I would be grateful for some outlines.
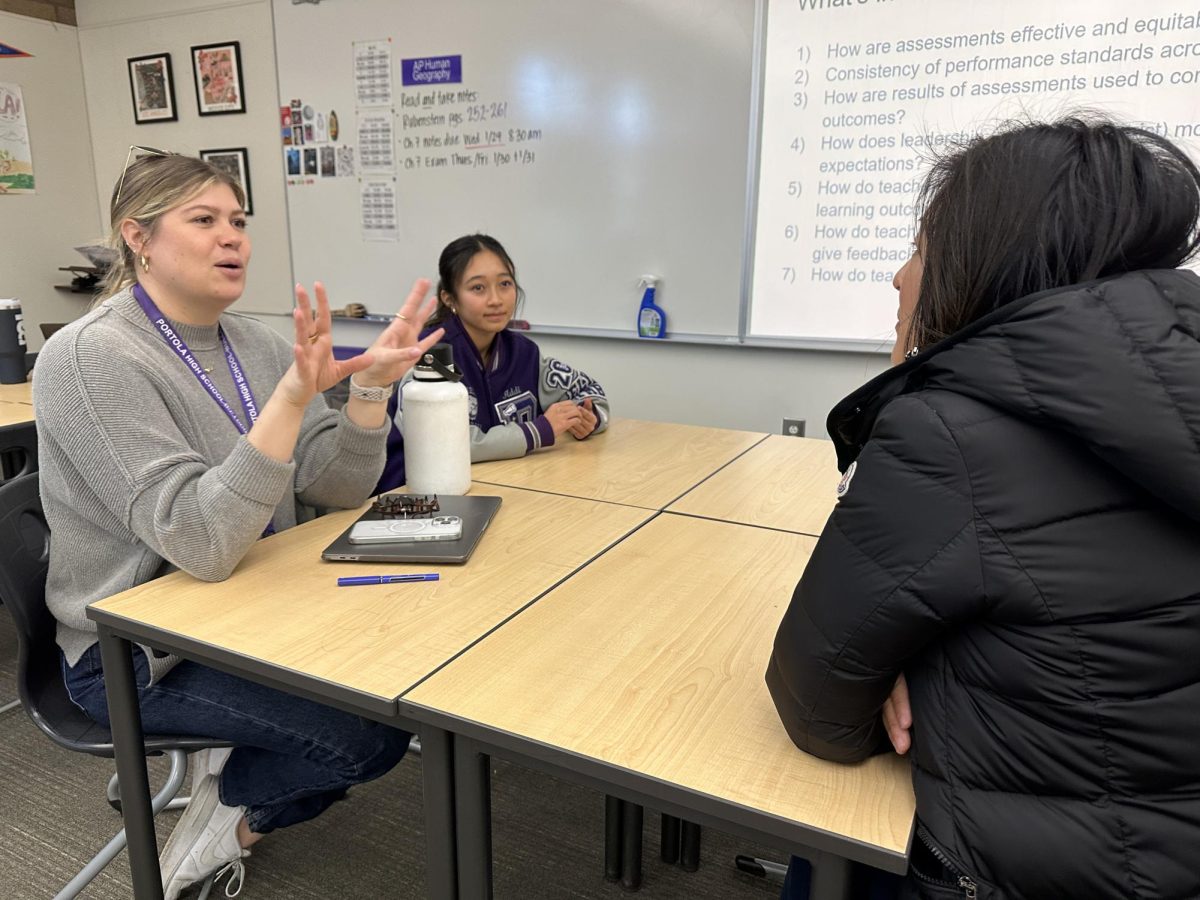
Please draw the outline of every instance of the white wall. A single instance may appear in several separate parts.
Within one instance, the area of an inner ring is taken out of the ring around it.
[[[250,227],[254,243],[254,259],[241,309],[254,312],[284,335],[290,335],[291,266],[285,213],[284,176],[278,129],[278,92],[269,0],[77,0],[79,31],[98,178],[95,190],[104,206],[131,143],[190,152],[205,148],[248,146],[255,211]],[[887,365],[885,355],[858,354],[614,340],[558,335],[537,335],[542,351],[566,360],[602,381],[619,415],[685,423],[778,432],[783,417],[805,418],[809,436],[824,436],[824,419],[834,402]],[[238,39],[246,74],[247,114],[201,118],[197,115],[189,46]],[[171,52],[180,122],[134,125],[125,59],[162,51]],[[334,330],[336,343],[353,346],[369,345],[380,325],[339,321]],[[380,285],[380,294],[401,300],[408,284]],[[435,275],[436,260],[430,258],[428,275]],[[331,253],[336,250],[336,235],[330,235]],[[631,297],[631,322],[636,299]]]
[[[21,299],[30,349],[42,346],[39,323],[72,321],[86,309],[91,295],[55,291],[54,284],[70,284],[71,274],[57,271],[60,266],[90,264],[71,248],[92,242],[97,236],[97,210],[84,85],[76,28],[0,11],[0,36],[5,42],[34,55],[30,58],[5,59],[0,64],[0,81],[21,85],[33,157],[36,193],[0,196],[0,248],[4,261],[0,269],[0,296]]]
[[[254,249],[241,308],[249,310],[288,310],[291,302],[291,263],[287,235],[283,176],[278,123],[277,84],[270,0],[75,0],[83,73],[92,125],[92,144],[97,178],[91,189],[105,215],[113,188],[133,144],[192,154],[204,149],[247,147],[253,208],[249,224]],[[240,42],[246,113],[199,117],[190,46],[229,41]],[[134,124],[127,59],[162,52],[171,53],[178,121]]]

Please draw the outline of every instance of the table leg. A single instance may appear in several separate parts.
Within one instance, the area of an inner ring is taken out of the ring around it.
[[[605,845],[604,868],[606,881],[615,882],[621,878],[621,836],[624,804],[622,800],[611,795],[605,795]]]
[[[644,809],[641,805],[626,800],[623,805],[621,845],[621,887],[629,892],[639,890],[642,882],[642,838]]]
[[[479,750],[474,742],[459,735],[453,741],[455,826],[457,843],[458,881],[460,896],[469,900],[492,900],[492,865],[490,791],[490,757]]]
[[[850,891],[851,865],[849,861],[828,853],[815,853],[811,859],[810,897],[814,900],[850,900]]]
[[[427,856],[426,875],[428,896],[434,900],[454,900],[457,896],[457,859],[455,830],[453,737],[450,733],[432,726],[424,726],[421,731],[421,751]]]
[[[162,900],[163,892],[145,757],[144,742],[132,660],[132,648],[129,641],[114,635],[102,625],[98,628],[117,773],[121,795],[122,812],[128,843],[128,850],[134,895],[137,900]]]
[[[701,825],[684,820],[681,824],[679,862],[682,869],[688,872],[694,872],[698,870],[700,863]]]
[[[661,819],[661,826],[660,855],[663,862],[672,865],[679,862],[681,845],[680,831],[681,821],[678,817],[662,812]]]

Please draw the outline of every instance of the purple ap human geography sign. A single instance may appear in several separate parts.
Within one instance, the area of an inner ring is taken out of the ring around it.
[[[405,87],[434,84],[462,83],[462,59],[461,55],[402,59],[402,82]]]

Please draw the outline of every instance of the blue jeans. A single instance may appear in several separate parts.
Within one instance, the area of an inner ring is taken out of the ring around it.
[[[393,768],[404,756],[411,736],[406,732],[186,660],[176,665],[156,684],[148,688],[149,668],[142,649],[134,647],[133,658],[143,729],[146,733],[195,735],[230,741],[236,744],[220,776],[219,793],[223,805],[247,807],[247,822],[252,832],[265,833],[313,818],[344,796],[350,786],[378,778]],[[94,644],[72,668],[63,660],[64,678],[72,700],[96,722],[110,726],[99,644]]]

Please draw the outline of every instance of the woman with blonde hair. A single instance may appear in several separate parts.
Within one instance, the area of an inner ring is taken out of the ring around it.
[[[354,508],[366,500],[383,467],[388,425],[385,406],[395,383],[439,334],[416,340],[433,303],[421,307],[429,283],[418,281],[393,322],[365,354],[341,363],[333,358],[328,299],[318,282],[315,313],[306,290],[297,285],[293,341],[289,342],[255,319],[228,311],[242,295],[251,248],[240,186],[226,174],[196,158],[135,148],[148,154],[127,165],[111,196],[111,241],[119,256],[106,278],[106,300],[49,339],[40,355],[33,390],[40,450],[40,488],[51,539],[46,603],[56,618],[65,677],[72,699],[99,723],[109,723],[97,634],[84,612],[88,604],[179,568],[205,581],[225,580],[259,537],[289,528],[317,508]],[[267,832],[315,817],[354,785],[383,775],[404,756],[409,734],[141,646],[133,652],[143,727],[150,732],[200,734],[236,743],[232,751],[214,751],[195,761],[192,801],[176,826],[160,858],[167,900],[220,869],[231,870],[229,890],[240,886],[246,849]],[[326,406],[321,392],[351,374],[351,400],[337,413]]]

